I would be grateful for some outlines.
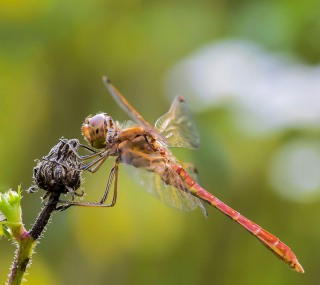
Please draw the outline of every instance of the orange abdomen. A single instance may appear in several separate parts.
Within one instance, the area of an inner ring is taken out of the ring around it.
[[[191,193],[195,196],[203,200],[212,206],[216,208],[237,222],[255,236],[269,249],[280,259],[287,263],[290,267],[298,272],[305,273],[302,267],[299,263],[295,255],[288,246],[283,243],[276,237],[272,235],[263,229],[259,226],[243,216],[239,213],[222,202],[217,198],[205,190],[196,183],[186,172],[181,166],[176,165],[172,165],[173,169],[177,172],[188,188]]]

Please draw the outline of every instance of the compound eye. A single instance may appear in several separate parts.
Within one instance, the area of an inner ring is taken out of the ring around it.
[[[95,129],[98,128],[99,128],[104,125],[105,118],[103,114],[98,114],[94,116],[95,117],[90,118],[90,122],[88,123],[91,127]]]

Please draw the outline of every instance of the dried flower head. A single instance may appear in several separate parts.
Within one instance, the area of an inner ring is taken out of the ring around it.
[[[70,193],[74,198],[74,195],[82,196],[83,192],[79,194],[75,191],[81,186],[82,181],[81,176],[81,172],[74,170],[79,168],[81,165],[69,145],[76,151],[80,145],[78,140],[74,139],[68,141],[67,139],[61,138],[59,143],[51,149],[49,153],[42,161],[38,161],[37,165],[34,169],[33,177],[35,185],[29,188],[28,192],[35,192],[35,190],[39,188],[49,192]],[[56,161],[62,163],[68,167],[63,166],[51,161]]]

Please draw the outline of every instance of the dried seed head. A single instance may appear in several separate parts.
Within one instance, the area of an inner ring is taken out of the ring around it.
[[[81,167],[80,163],[73,152],[68,145],[71,145],[76,151],[79,146],[79,141],[75,139],[69,140],[62,138],[58,144],[52,148],[48,155],[45,158],[46,160],[39,161],[36,167],[34,168],[34,172],[33,176],[35,185],[29,188],[29,193],[34,193],[36,188],[40,188],[47,191],[52,192],[67,193],[71,190],[76,191],[81,185],[81,172],[68,168],[51,161],[56,161],[73,168],[77,169]]]

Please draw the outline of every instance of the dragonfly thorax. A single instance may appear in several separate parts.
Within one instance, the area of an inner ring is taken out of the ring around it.
[[[83,134],[86,140],[95,148],[103,148],[107,146],[107,142],[112,142],[115,134],[115,130],[113,120],[107,113],[100,113],[92,117],[92,116],[87,117],[82,127]]]

